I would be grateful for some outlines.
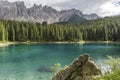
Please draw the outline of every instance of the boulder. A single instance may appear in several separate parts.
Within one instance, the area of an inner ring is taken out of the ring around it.
[[[66,68],[62,70],[61,70],[51,79],[54,80],[89,80],[90,77],[95,76],[101,75],[101,71],[99,67],[100,66],[97,66],[94,62],[89,56],[90,55],[83,55],[81,56],[72,62],[72,64],[71,64]]]

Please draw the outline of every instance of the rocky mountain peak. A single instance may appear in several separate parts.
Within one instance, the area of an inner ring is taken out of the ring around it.
[[[8,0],[0,0],[0,2],[8,2]]]
[[[51,7],[46,5],[47,6],[38,5],[34,4],[33,7],[29,8],[26,8],[26,7],[23,1],[10,2],[6,0],[0,0],[0,19],[14,20],[23,21],[29,21],[42,23],[43,21],[47,21],[49,23],[60,22],[64,22],[69,20],[70,19],[75,19],[76,16],[78,16],[78,18],[81,18],[76,20],[87,19],[96,19],[99,17],[95,14],[85,15],[80,11],[76,9],[73,8],[73,9],[58,11],[55,9]],[[73,16],[76,15],[75,17]]]
[[[93,13],[92,14],[88,14],[90,15],[86,14],[85,13],[84,18],[88,19],[86,20],[97,19],[99,16],[97,14]]]
[[[10,4],[8,3],[11,3],[6,0],[0,0],[0,5],[4,6]]]
[[[83,17],[83,13],[82,12],[78,10],[73,8],[74,9],[64,10],[63,10],[60,12],[62,15],[61,19],[60,17],[61,22],[65,22],[70,20],[68,19],[71,19],[75,16]]]
[[[53,8],[46,5],[44,7],[43,5],[43,10],[46,12],[50,13],[54,13],[58,11],[54,9]]]
[[[42,4],[39,5],[35,4],[34,4],[32,8],[42,8]]]

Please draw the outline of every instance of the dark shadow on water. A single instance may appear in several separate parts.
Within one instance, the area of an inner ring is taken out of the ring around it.
[[[52,72],[51,68],[45,67],[46,66],[42,66],[38,69],[36,70],[40,72],[52,73]]]

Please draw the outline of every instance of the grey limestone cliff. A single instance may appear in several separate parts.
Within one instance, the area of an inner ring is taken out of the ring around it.
[[[88,20],[95,19],[99,18],[99,16],[95,14],[89,14],[91,15],[84,14],[80,11],[75,9],[66,10],[58,11],[54,9],[53,8],[46,5],[47,6],[38,5],[34,4],[33,7],[29,8],[26,7],[24,3],[25,2],[16,1],[18,2],[10,2],[6,0],[0,0],[0,19],[12,20],[25,21],[29,21],[42,23],[43,21],[47,21],[49,23],[59,22],[63,22],[67,21],[72,17],[73,19],[74,15],[80,16],[78,17],[82,18],[77,20],[86,19]]]

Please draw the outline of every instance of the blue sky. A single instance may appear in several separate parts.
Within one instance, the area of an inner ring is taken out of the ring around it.
[[[30,7],[34,4],[39,4],[37,5],[41,4],[44,5],[48,5],[58,10],[68,9],[75,8],[80,10],[84,13],[90,14],[91,13],[96,13],[101,16],[109,16],[116,15],[120,14],[120,0],[8,0],[12,2],[17,1],[24,1],[26,6],[29,7]]]

